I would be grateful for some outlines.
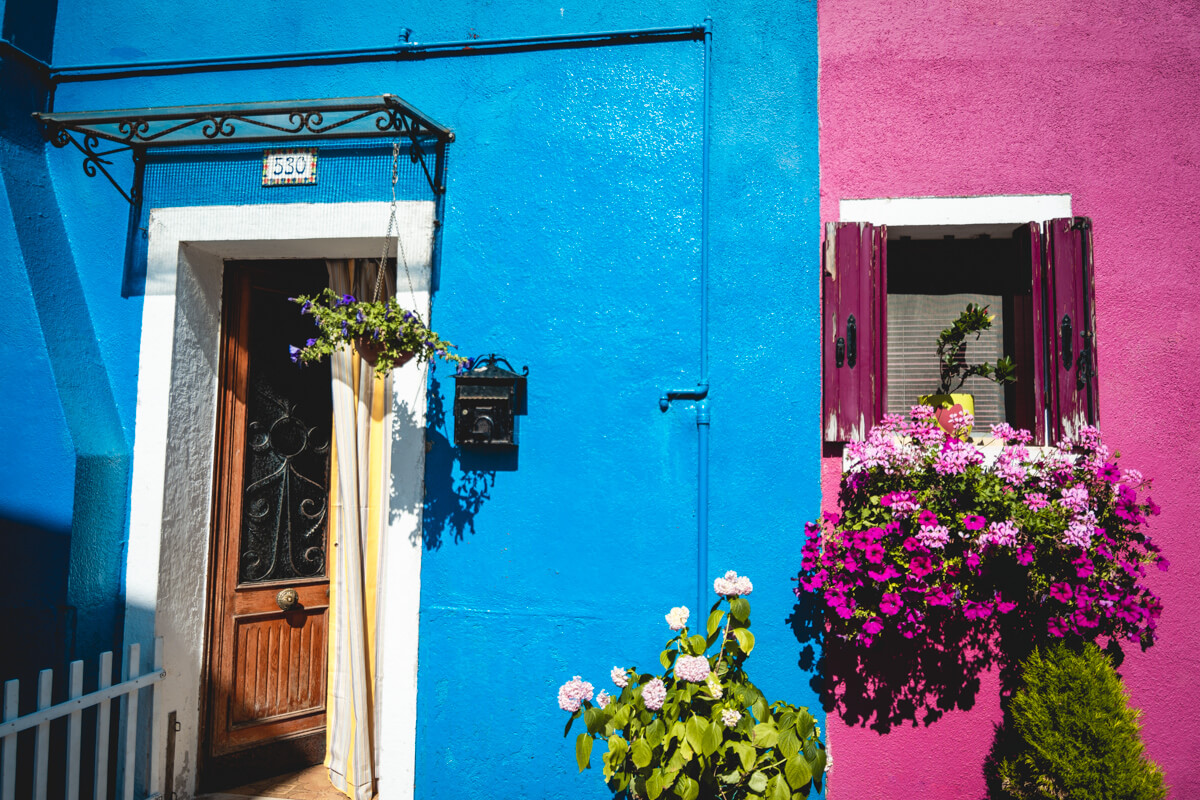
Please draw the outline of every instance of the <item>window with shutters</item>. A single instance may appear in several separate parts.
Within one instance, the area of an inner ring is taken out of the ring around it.
[[[996,317],[991,330],[967,344],[967,360],[993,362],[1003,354],[1017,362],[1017,381],[1004,387],[982,378],[971,378],[961,390],[975,395],[977,430],[985,434],[991,424],[1005,422],[1034,431],[1038,443],[1055,443],[1080,425],[1099,421],[1090,219],[1074,217],[1016,226],[891,227],[854,222],[827,224],[823,266],[823,308],[824,437],[828,443],[859,439],[887,412],[903,412],[936,389],[939,369],[935,348],[936,337],[970,303],[986,305]]]

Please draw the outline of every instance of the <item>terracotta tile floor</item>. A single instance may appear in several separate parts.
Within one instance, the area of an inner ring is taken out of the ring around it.
[[[303,770],[230,789],[218,794],[208,795],[213,800],[240,800],[245,797],[270,798],[281,800],[347,800],[345,795],[337,791],[330,783],[325,769],[321,764]]]

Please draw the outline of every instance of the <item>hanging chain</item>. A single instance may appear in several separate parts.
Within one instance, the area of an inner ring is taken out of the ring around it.
[[[382,253],[379,261],[373,297],[372,302],[378,302],[386,269],[387,260],[390,253],[391,237],[394,230],[396,233],[398,252],[404,270],[414,311],[420,319],[420,314],[403,243],[403,239],[398,228],[397,217],[397,202],[396,188],[398,177],[398,168],[400,148],[400,141],[398,137],[393,144],[391,182],[391,199],[388,226],[383,241]]]

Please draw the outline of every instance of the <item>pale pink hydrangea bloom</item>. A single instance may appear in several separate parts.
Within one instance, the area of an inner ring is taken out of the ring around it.
[[[687,623],[690,613],[688,607],[674,607],[665,617],[670,629],[674,631],[680,631]]]
[[[612,682],[620,688],[624,688],[628,686],[628,676],[625,669],[617,666],[614,666],[611,671],[610,675]]]
[[[735,571],[731,570],[714,580],[714,593],[724,597],[729,597],[749,595],[753,589],[751,581],[745,576],[738,576]]]
[[[710,673],[709,661],[703,656],[680,656],[675,665],[675,677],[688,682],[697,683],[705,682]]]
[[[726,727],[731,728],[737,725],[741,718],[740,712],[734,709],[724,709],[721,713],[722,721]]]
[[[933,549],[943,548],[949,540],[950,536],[948,528],[945,525],[921,526],[920,530],[916,535],[917,540],[927,547]]]
[[[560,688],[558,694],[558,704],[562,710],[574,713],[580,709],[582,701],[589,701],[593,698],[594,687],[588,682],[582,681],[580,676],[575,676]]]
[[[611,697],[606,690],[601,690],[597,696],[596,694],[596,703],[599,708],[604,709],[611,701]]]
[[[656,711],[661,709],[666,697],[666,687],[660,678],[654,678],[643,687],[642,697],[645,707],[649,710]]]

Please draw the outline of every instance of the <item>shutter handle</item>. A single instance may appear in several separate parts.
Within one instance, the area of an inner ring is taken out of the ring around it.
[[[847,354],[847,363],[852,369],[856,363],[857,338],[856,321],[854,315],[850,314],[847,320],[846,332]]]
[[[838,336],[835,342],[835,367],[840,368],[844,365],[845,357],[845,338]]]
[[[1061,359],[1064,370],[1071,370],[1073,360],[1072,333],[1072,325],[1069,315],[1064,314],[1060,324]]]

